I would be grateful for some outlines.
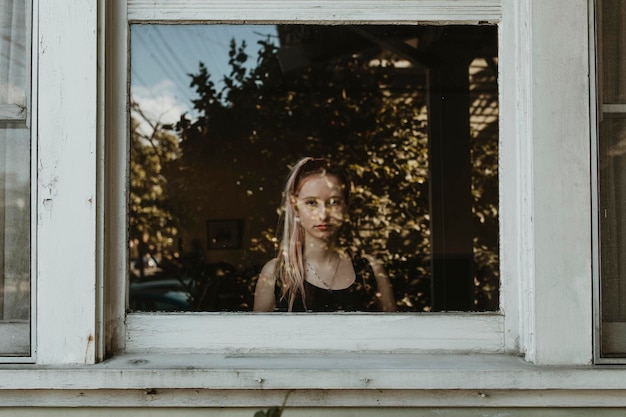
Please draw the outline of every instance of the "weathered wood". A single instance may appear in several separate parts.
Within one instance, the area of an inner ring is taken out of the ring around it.
[[[53,3],[43,1],[39,2],[38,38],[36,42],[38,48],[38,160],[32,162],[38,168],[37,235],[37,283],[38,287],[37,322],[37,359],[39,363],[93,363],[95,359],[96,285],[96,210],[98,62],[97,1],[91,0],[78,3],[71,0],[60,0]]]
[[[178,352],[203,350],[248,351],[295,351],[302,350],[310,352],[347,351],[392,351],[401,352],[412,351],[483,352],[504,353],[503,317],[498,314],[348,314],[220,314],[183,314],[129,314],[127,318],[127,333],[126,352],[136,352],[174,350]]]
[[[303,408],[319,408],[316,416],[332,407],[339,407],[343,409],[332,416],[347,417],[347,408],[361,407],[361,412],[353,415],[381,415],[381,408],[390,407],[406,411],[406,416],[417,416],[417,410],[410,411],[409,407],[446,407],[445,415],[450,417],[450,407],[467,407],[460,416],[467,417],[469,413],[483,406],[483,412],[478,416],[485,416],[485,408],[491,412],[496,407],[518,407],[521,416],[528,417],[529,408],[539,411],[538,416],[545,417],[548,407],[557,413],[556,408],[562,408],[560,415],[571,417],[572,407],[584,407],[587,413],[578,415],[605,415],[592,412],[589,408],[594,407],[606,410],[615,407],[626,407],[626,390],[448,390],[361,390],[299,390],[291,392],[285,415],[293,416]],[[27,407],[29,417],[43,407],[86,407],[92,410],[96,407],[115,407],[115,411],[108,409],[105,415],[117,415],[121,407],[133,407],[130,415],[137,416],[137,407],[150,408],[150,417],[160,407],[177,407],[176,416],[184,415],[185,409],[213,407],[230,409],[228,416],[235,415],[233,409],[253,407],[257,410],[281,404],[289,390],[264,390],[176,389],[123,389],[74,390],[70,389],[39,390],[9,390],[0,392],[0,416],[4,407]],[[202,416],[210,416],[211,409],[204,409]],[[250,417],[255,411],[247,411],[242,415]],[[512,410],[507,410],[506,416],[513,416]],[[167,415],[173,415],[170,408]],[[84,408],[80,416],[85,415]],[[389,409],[383,415],[389,415]]]
[[[529,135],[532,163],[531,181],[532,201],[532,218],[528,219],[533,228],[534,275],[530,284],[530,297],[534,344],[530,346],[532,360],[538,363],[590,363],[592,359],[592,244],[591,227],[590,156],[589,57],[589,21],[588,0],[561,0],[553,1],[531,0],[532,44],[531,75],[532,79],[531,110],[532,130]],[[577,48],[563,48],[564,44],[577,45]]]
[[[283,398],[287,391],[294,390],[288,403],[293,407],[330,407],[335,406],[392,407],[439,406],[482,407],[510,406],[515,407],[591,407],[626,407],[626,381],[620,368],[535,366],[513,356],[498,355],[395,354],[391,353],[359,354],[328,354],[320,356],[277,354],[272,355],[218,354],[172,355],[122,355],[99,365],[68,367],[37,367],[29,369],[6,365],[0,368],[0,405],[5,406],[67,406],[228,407],[267,406]]]
[[[356,22],[389,22],[404,23],[435,22],[439,24],[449,22],[459,23],[496,22],[501,19],[501,0],[395,0],[382,2],[378,0],[341,1],[325,0],[321,1],[295,0],[252,1],[246,0],[224,1],[182,0],[129,0],[128,5],[128,16],[130,21],[216,21],[257,23],[283,21],[312,22],[323,23],[343,21]]]

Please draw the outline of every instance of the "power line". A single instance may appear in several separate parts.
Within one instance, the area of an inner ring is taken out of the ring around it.
[[[159,68],[164,75],[178,85],[178,89],[186,95],[186,99],[191,101],[192,99],[189,92],[189,88],[185,85],[181,83],[181,79],[180,75],[177,75],[177,71],[171,63],[171,61],[166,58],[162,59],[164,56],[157,47],[157,43],[153,34],[152,35],[151,25],[149,25],[150,30],[145,34],[150,38],[147,42],[146,40],[141,32],[137,32],[149,53],[149,55]]]

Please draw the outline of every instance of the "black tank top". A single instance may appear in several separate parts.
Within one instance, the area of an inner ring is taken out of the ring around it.
[[[295,299],[292,312],[303,312],[307,311],[312,312],[359,311],[379,311],[375,296],[376,290],[376,283],[373,270],[367,259],[360,257],[353,257],[352,262],[356,277],[352,285],[346,289],[336,290],[329,290],[315,286],[306,281],[304,283],[306,306],[306,310],[304,307],[302,297],[298,294]],[[288,311],[288,300],[283,298],[278,283],[276,292],[277,296],[277,311]]]

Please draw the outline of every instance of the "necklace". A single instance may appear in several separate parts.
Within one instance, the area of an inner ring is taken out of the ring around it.
[[[334,272],[331,280],[331,284],[329,285],[317,272],[307,259],[305,259],[306,264],[308,268],[323,286],[330,292],[332,291],[332,285],[334,282],[337,273],[341,258],[339,257],[338,257]]]

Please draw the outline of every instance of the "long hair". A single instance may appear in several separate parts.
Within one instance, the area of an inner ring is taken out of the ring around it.
[[[345,201],[348,201],[349,193],[348,183],[341,169],[326,159],[321,158],[305,157],[298,161],[290,171],[283,191],[281,215],[279,221],[278,235],[279,239],[279,250],[277,270],[277,276],[282,284],[282,298],[288,300],[288,310],[292,310],[295,299],[299,293],[306,309],[306,304],[304,288],[305,275],[304,258],[304,231],[297,219],[295,204],[298,192],[304,180],[313,175],[331,175],[336,177],[341,184]]]

